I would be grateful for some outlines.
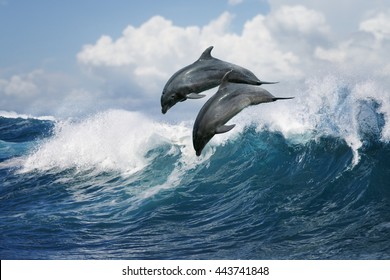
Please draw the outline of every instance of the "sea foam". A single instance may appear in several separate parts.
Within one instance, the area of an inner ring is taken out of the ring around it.
[[[159,124],[139,113],[120,110],[109,110],[97,114],[80,121],[58,121],[55,127],[54,136],[39,144],[33,153],[27,157],[23,169],[23,173],[32,170],[49,170],[55,168],[63,169],[74,168],[85,170],[89,169],[112,170],[119,170],[128,174],[134,173],[144,168],[150,162],[144,155],[150,150],[167,142],[180,144],[189,129],[182,125],[173,126],[166,124]]]

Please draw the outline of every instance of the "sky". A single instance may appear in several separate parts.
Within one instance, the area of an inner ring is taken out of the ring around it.
[[[213,56],[248,68],[261,79],[281,81],[280,86],[275,88],[276,92],[284,90],[294,82],[298,83],[310,77],[332,73],[380,80],[387,84],[390,74],[390,0],[331,0],[327,1],[305,0],[209,0],[186,1],[176,0],[157,1],[153,0],[117,0],[113,1],[73,0],[62,1],[58,0],[0,0],[0,111],[9,111],[37,116],[50,115],[61,117],[71,117],[89,114],[109,109],[121,109],[141,112],[161,119],[160,96],[165,83],[174,72],[195,61],[206,47],[213,45]],[[202,102],[192,100],[175,105],[164,118],[188,117],[188,112],[200,109]]]

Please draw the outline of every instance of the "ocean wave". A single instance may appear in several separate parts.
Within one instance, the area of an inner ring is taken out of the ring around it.
[[[191,128],[184,125],[161,127],[159,136],[143,134],[148,144],[136,159],[133,154],[120,158],[115,157],[117,150],[103,150],[80,140],[77,131],[84,130],[85,120],[77,124],[67,124],[37,150],[18,163],[22,166],[22,171],[8,172],[0,168],[2,224],[6,226],[2,232],[5,237],[0,249],[3,258],[139,258],[243,259],[382,258],[387,259],[390,253],[387,229],[390,192],[387,186],[390,145],[377,141],[361,148],[359,162],[352,168],[353,151],[343,139],[331,136],[320,137],[303,142],[288,140],[280,131],[260,130],[255,126],[247,126],[242,132],[222,143],[217,142],[209,146],[206,156],[197,159],[192,149],[187,149],[190,144],[187,134]],[[126,116],[132,120],[145,121],[142,115],[121,111],[108,111],[89,120],[100,122]],[[101,160],[107,156],[123,164],[123,168],[87,157],[83,154],[71,161],[70,155],[77,156],[81,148],[90,153],[100,153],[95,156]],[[65,141],[76,146],[63,153],[57,150]],[[127,170],[129,159],[138,164]],[[107,129],[124,136],[119,129]],[[107,143],[107,139],[101,139],[99,143]],[[152,129],[157,124],[150,122]],[[26,240],[37,240],[34,244]],[[101,138],[106,136],[98,133]]]

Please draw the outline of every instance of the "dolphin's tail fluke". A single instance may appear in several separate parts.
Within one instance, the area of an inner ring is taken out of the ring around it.
[[[272,100],[274,101],[279,100],[293,99],[295,97],[274,97]]]

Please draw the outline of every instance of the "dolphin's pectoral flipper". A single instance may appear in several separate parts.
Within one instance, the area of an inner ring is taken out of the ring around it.
[[[199,99],[205,97],[206,95],[191,93],[185,96],[187,97],[185,98],[190,99]]]
[[[216,128],[216,134],[218,134],[225,133],[229,131],[235,127],[235,124],[231,124],[233,125],[223,125]]]

